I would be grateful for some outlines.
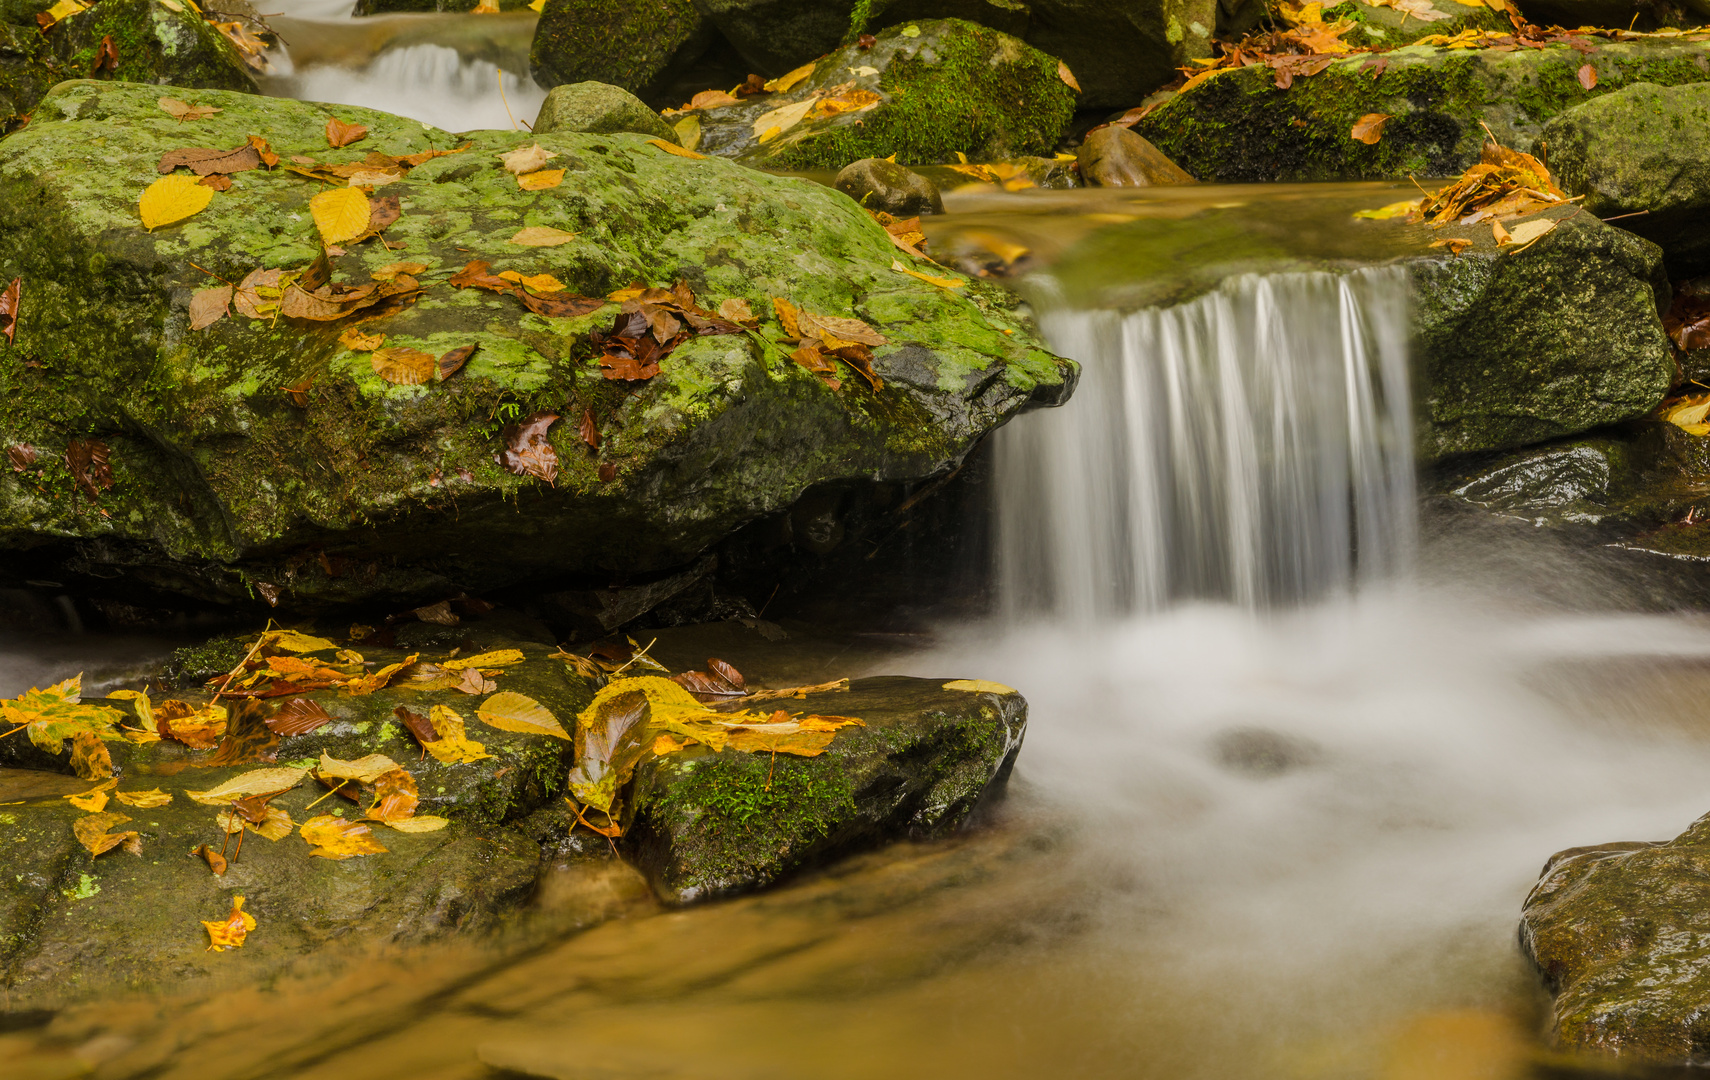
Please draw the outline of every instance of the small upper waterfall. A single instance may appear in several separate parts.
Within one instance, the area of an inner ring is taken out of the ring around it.
[[[1055,349],[1083,363],[1083,381],[1069,406],[1028,416],[998,434],[998,578],[1005,606],[1014,616],[1045,612],[1077,621],[1161,607],[1179,599],[1208,598],[1262,606],[1310,598],[1393,575],[1410,564],[1416,525],[1406,333],[1407,286],[1404,272],[1388,267],[1341,274],[1314,272],[1241,276],[1186,304],[1128,314],[1058,308],[1040,319]]]

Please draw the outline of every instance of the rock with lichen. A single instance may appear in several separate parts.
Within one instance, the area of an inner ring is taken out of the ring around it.
[[[625,132],[660,138],[676,144],[679,140],[674,130],[661,116],[623,88],[600,82],[580,82],[556,86],[546,96],[531,129],[538,134],[562,131],[602,134]]]
[[[1044,350],[1014,300],[981,282],[950,291],[892,269],[900,254],[875,221],[840,192],[713,158],[684,157],[638,134],[485,132],[454,136],[411,120],[360,109],[203,91],[196,101],[223,111],[183,124],[156,105],[156,87],[75,81],[55,88],[29,127],[0,143],[0,282],[22,281],[15,342],[0,352],[0,440],[39,449],[26,469],[0,474],[0,541],[9,573],[87,589],[289,609],[365,600],[409,606],[547,577],[604,585],[674,572],[749,521],[787,508],[811,485],[858,480],[917,481],[952,469],[981,437],[1031,402],[1062,400],[1076,368]],[[400,217],[380,239],[350,240],[329,262],[333,282],[353,289],[409,263],[421,290],[393,305],[326,322],[248,317],[235,307],[203,329],[190,329],[195,296],[263,269],[306,272],[323,250],[309,202],[323,185],[284,167],[241,171],[194,216],[146,232],[137,203],[168,150],[240,146],[262,136],[279,156],[333,164],[445,150],[374,193],[397,198]],[[684,338],[649,377],[607,377],[592,332],[611,330],[621,304],[602,298],[637,281],[664,288],[683,281],[707,311],[740,300],[751,328]],[[791,359],[796,340],[772,300],[870,327],[872,380],[832,359],[819,375]],[[518,296],[449,284],[472,261],[591,299],[586,315],[537,314]],[[407,355],[467,357],[451,377],[389,382],[361,340],[377,335]],[[538,143],[549,186],[525,190],[499,155]],[[368,127],[361,142],[329,150],[325,128],[331,116]],[[500,460],[534,417],[533,468]],[[105,465],[68,460],[73,440],[107,449]],[[524,228],[549,229],[545,245],[516,241]]]

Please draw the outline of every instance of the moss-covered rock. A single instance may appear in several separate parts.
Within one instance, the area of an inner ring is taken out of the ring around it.
[[[1024,155],[1049,155],[1066,129],[1075,107],[1075,94],[1060,80],[1056,60],[1005,34],[957,19],[909,24],[883,31],[868,51],[853,45],[819,60],[812,75],[788,91],[698,113],[699,151],[735,158],[756,167],[836,171],[859,159],[895,157],[904,166],[956,162],[958,152],[980,162]],[[873,107],[793,122],[780,111],[834,93],[875,92],[879,99]]]
[[[352,12],[354,17],[399,13],[460,13],[473,11],[482,0],[357,0]],[[507,12],[527,9],[532,0],[497,0],[500,11]]]
[[[1662,246],[1671,277],[1692,277],[1710,270],[1710,82],[1667,87],[1641,83],[1595,98],[1556,117],[1543,128],[1533,153],[1545,153],[1558,184],[1571,195],[1583,196],[1586,211],[1601,218],[1622,217],[1621,226]]]
[[[1422,38],[1435,35],[1451,36],[1468,29],[1512,32],[1513,26],[1506,16],[1481,3],[1466,4],[1453,0],[1441,0],[1432,6],[1449,17],[1427,22],[1393,7],[1373,7],[1359,0],[1346,0],[1323,10],[1322,17],[1327,24],[1346,20],[1354,25],[1341,36],[1348,45],[1389,49],[1410,44]]]
[[[1276,89],[1271,68],[1261,65],[1225,70],[1174,98],[1138,123],[1133,129],[1202,181],[1230,182],[1454,176],[1478,160],[1485,124],[1504,146],[1528,147],[1549,120],[1584,101],[1636,83],[1672,85],[1710,81],[1710,43],[1668,40],[1603,43],[1592,37],[1589,55],[1563,45],[1506,52],[1410,46],[1385,53],[1381,74],[1366,66],[1372,58],[1363,54],[1334,62],[1319,75],[1296,79],[1288,90]],[[1352,125],[1369,112],[1391,115],[1379,143],[1368,145],[1352,139]],[[1599,72],[1595,90],[1585,91],[1575,74],[1588,61]]]
[[[537,25],[530,56],[530,68],[536,82],[546,88],[587,81],[604,82],[643,94],[667,81],[675,70],[698,59],[713,40],[704,18],[689,0],[547,0]]]
[[[0,437],[44,448],[40,469],[0,477],[0,541],[14,574],[41,560],[65,583],[108,580],[230,603],[250,600],[255,582],[278,586],[281,606],[409,596],[436,599],[554,573],[596,575],[601,585],[683,564],[746,521],[787,506],[811,485],[840,478],[919,479],[953,466],[978,438],[1032,400],[1056,394],[1075,369],[1041,349],[1011,299],[980,283],[955,294],[894,271],[889,237],[842,193],[720,161],[674,157],[636,135],[476,133],[461,139],[416,122],[359,109],[205,92],[197,100],[225,110],[190,127],[159,110],[154,87],[83,82],[59,86],[27,129],[0,143],[0,280],[24,280],[15,344],[0,354]],[[139,226],[136,203],[163,152],[188,144],[229,148],[254,133],[280,153],[335,162],[469,146],[421,165],[385,191],[401,198],[402,218],[386,231],[392,250],[370,240],[334,261],[335,278],[354,282],[403,257],[424,264],[422,299],[362,328],[435,355],[469,344],[480,350],[449,382],[394,387],[337,340],[344,325],[227,318],[200,332],[187,327],[192,292],[262,267],[305,269],[320,250],[307,202],[320,186],[286,170],[244,172],[199,215],[149,234]],[[474,258],[524,274],[552,273],[581,294],[602,296],[633,281],[688,281],[708,305],[739,297],[767,318],[757,333],[694,338],[665,358],[660,376],[635,385],[601,378],[587,333],[612,322],[616,304],[576,319],[538,317],[507,296],[449,287],[444,279]],[[873,364],[885,387],[875,393],[851,373],[837,391],[794,363],[770,314],[775,295],[813,312],[862,318],[887,337]],[[555,486],[509,473],[494,460],[505,424],[540,411],[591,418],[602,434],[597,453],[565,421],[550,432],[561,465]],[[98,437],[110,446],[114,484],[95,511],[75,490],[62,450],[73,437]],[[497,155],[537,139],[567,171],[562,186],[522,192]],[[369,127],[367,140],[339,152],[326,150],[328,112]],[[507,243],[525,225],[575,232],[576,241],[543,249]],[[304,409],[278,389],[312,379]]]
[[[676,132],[663,118],[626,90],[606,83],[583,82],[556,86],[547,95],[532,127],[534,134],[562,131],[602,134],[629,132],[679,143]]]
[[[1416,364],[1423,393],[1418,440],[1421,459],[1522,446],[1646,415],[1660,402],[1673,380],[1674,361],[1659,315],[1670,293],[1659,250],[1653,244],[1570,208],[1548,213],[1559,224],[1525,250],[1498,250],[1487,225],[1445,229],[1442,235],[1473,239],[1475,246],[1461,254],[1416,262],[1412,269],[1416,297],[1413,318]]]
[[[256,93],[254,78],[231,44],[187,4],[175,11],[151,0],[104,0],[42,32],[34,16],[53,7],[52,0],[17,0],[0,11],[0,133],[18,126],[53,84],[92,75],[103,39],[111,38],[118,58],[116,68],[102,76],[131,82]]]
[[[1710,990],[1710,819],[1702,819],[1667,843],[1622,843],[1570,849],[1552,856],[1523,908],[1520,941],[1554,995],[1550,1027],[1554,1040],[1563,1050],[1605,1052],[1636,1063],[1699,1064],[1710,1038],[1710,1020],[1702,1006]]]
[[[856,680],[848,693],[811,695],[803,707],[862,719],[866,727],[844,728],[820,757],[688,751],[650,760],[636,771],[632,824],[626,840],[633,857],[666,902],[681,904],[750,891],[850,852],[904,837],[922,839],[945,834],[961,826],[983,801],[1001,793],[1025,732],[1026,703],[1015,691],[950,689],[940,680],[889,677]]]

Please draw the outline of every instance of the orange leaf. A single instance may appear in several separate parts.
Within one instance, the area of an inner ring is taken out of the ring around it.
[[[1363,116],[1354,124],[1350,133],[1352,138],[1367,145],[1375,145],[1380,141],[1386,121],[1391,118],[1388,114],[1371,113]]]
[[[209,951],[223,951],[227,949],[241,947],[244,943],[248,932],[254,930],[257,924],[254,917],[243,911],[244,897],[236,894],[232,899],[232,912],[222,921],[202,921],[210,936]]]
[[[665,152],[672,155],[697,160],[706,158],[706,156],[684,148],[676,144],[660,139],[649,139],[648,143]]]
[[[356,142],[367,136],[368,130],[364,125],[347,123],[335,117],[329,117],[325,130],[325,134],[330,147],[340,148]]]
[[[1595,88],[1598,78],[1596,68],[1590,63],[1586,63],[1577,70],[1577,77],[1579,82],[1585,90],[1589,91]]]
[[[518,187],[526,191],[534,191],[552,188],[561,185],[565,173],[564,169],[543,169],[517,176]]]

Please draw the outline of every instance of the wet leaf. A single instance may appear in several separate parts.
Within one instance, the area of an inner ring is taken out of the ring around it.
[[[415,662],[418,658],[418,654],[411,654],[403,661],[385,666],[370,674],[349,681],[343,684],[341,689],[354,696],[363,696],[385,687],[394,675]]]
[[[419,794],[413,777],[401,768],[396,768],[375,778],[373,784],[376,800],[365,816],[366,820],[376,821],[391,824],[412,818],[419,803]]]
[[[217,287],[202,289],[193,293],[189,309],[191,331],[201,330],[227,316],[234,289],[230,284]]]
[[[1400,217],[1406,217],[1419,209],[1424,200],[1420,199],[1412,199],[1389,204],[1380,208],[1356,211],[1352,216],[1357,219],[1376,220],[1388,220]]]
[[[243,911],[245,898],[239,894],[232,897],[231,913],[220,921],[201,921],[210,937],[209,951],[219,952],[243,946],[248,933],[256,929],[257,923],[253,916]]]
[[[447,818],[431,815],[417,815],[406,818],[385,821],[387,826],[397,831],[409,833],[422,833],[436,831],[446,828],[451,823]]]
[[[449,350],[440,357],[437,363],[437,376],[440,381],[448,379],[457,373],[480,346],[472,344]]]
[[[1350,133],[1352,139],[1368,145],[1376,145],[1381,139],[1384,126],[1391,117],[1387,114],[1370,113],[1362,116],[1353,126]]]
[[[140,834],[136,831],[113,833],[108,832],[113,826],[132,820],[126,815],[114,812],[100,812],[81,817],[73,822],[73,832],[80,843],[95,857],[122,845],[128,853],[141,856]]]
[[[488,758],[494,756],[485,752],[483,744],[468,739],[466,735],[466,722],[458,713],[446,706],[436,704],[430,711],[428,721],[438,738],[423,745],[427,752],[442,764],[462,764]]]
[[[117,780],[113,779],[99,785],[89,791],[74,795],[64,796],[74,807],[92,813],[98,813],[104,809],[110,797],[107,793],[117,785]]]
[[[193,801],[208,806],[227,806],[249,796],[275,794],[294,788],[308,773],[309,769],[290,767],[276,767],[249,771],[229,779],[213,788],[203,791],[186,790],[185,794]]]
[[[385,334],[372,334],[364,332],[355,327],[350,327],[340,334],[339,341],[349,350],[359,352],[371,352],[380,348],[385,340]]]
[[[384,380],[395,385],[421,385],[432,381],[437,374],[438,366],[436,358],[430,354],[408,347],[391,347],[378,350],[371,354],[372,369]]]
[[[8,459],[14,471],[20,473],[25,472],[36,464],[39,455],[35,447],[29,444],[14,444],[8,447]]]
[[[1433,248],[1441,247],[1447,249],[1451,255],[1458,255],[1474,244],[1471,240],[1463,238],[1446,238],[1431,242],[1429,246]]]
[[[672,677],[672,681],[685,688],[700,702],[741,697],[749,692],[741,673],[726,661],[711,657],[707,662],[707,670],[700,672],[685,672]]]
[[[647,143],[671,155],[696,160],[703,159],[707,156],[688,149],[677,144],[661,139],[648,139]]]
[[[816,66],[817,60],[803,65],[783,75],[764,83],[763,89],[769,92],[778,93],[784,93],[813,75]]]
[[[20,300],[21,278],[14,278],[4,291],[0,291],[0,320],[4,320],[0,327],[0,331],[4,332],[9,346],[13,344],[16,331]]]
[[[461,621],[460,616],[452,611],[448,600],[443,600],[433,604],[413,609],[410,613],[421,621],[441,625],[456,625]]]
[[[477,718],[490,726],[504,730],[526,734],[541,735],[570,740],[571,736],[551,712],[534,699],[514,692],[505,691],[491,695],[477,706]]]
[[[525,662],[525,654],[520,650],[512,648],[480,653],[467,657],[447,659],[439,665],[446,670],[455,671],[470,668],[502,667]]]
[[[795,363],[818,376],[832,390],[841,389],[841,382],[836,376],[837,368],[820,344],[816,342],[801,347],[792,352],[790,357]]]
[[[104,442],[95,439],[75,438],[67,445],[66,464],[78,488],[92,501],[96,500],[101,492],[112,489],[114,480],[109,460],[110,450]]]
[[[526,191],[538,191],[556,187],[561,184],[566,171],[562,169],[544,169],[518,176],[517,182],[520,189]]]
[[[1585,90],[1590,91],[1596,87],[1598,80],[1597,70],[1593,64],[1586,63],[1577,70],[1576,75],[1578,81]]]
[[[727,744],[728,749],[751,753],[781,753],[805,757],[821,756],[835,737],[835,732],[800,728],[794,725],[780,725],[791,730],[771,730],[743,727],[730,730]]]
[[[216,815],[216,823],[229,835],[247,829],[271,841],[276,842],[291,834],[296,825],[285,810],[267,805],[266,801],[273,795],[255,797],[233,803],[231,808]]]
[[[1661,419],[1694,434],[1704,434],[1697,429],[1702,428],[1710,414],[1710,394],[1690,396],[1666,403],[1662,408]]]
[[[155,709],[156,729],[162,738],[178,741],[194,749],[210,749],[216,745],[225,728],[228,713],[223,707],[213,706],[198,710],[182,701],[169,699],[164,701]]]
[[[370,277],[381,282],[394,280],[400,276],[418,276],[429,268],[423,263],[407,262],[395,262],[379,268],[371,272]]]
[[[341,148],[352,144],[367,136],[368,130],[364,125],[344,122],[336,117],[329,117],[325,129],[325,136],[330,148]]]
[[[170,174],[179,168],[187,168],[200,178],[216,174],[231,174],[259,168],[263,163],[260,151],[247,140],[242,145],[226,150],[203,148],[182,148],[166,152],[157,163],[157,172],[163,175]]]
[[[338,860],[369,854],[384,853],[388,850],[375,839],[369,826],[358,821],[349,821],[330,815],[321,815],[304,822],[298,830],[303,839],[310,844],[312,856]]]
[[[162,791],[159,787],[148,791],[114,792],[114,797],[122,804],[138,808],[155,808],[173,803],[173,794]]]
[[[113,777],[113,765],[108,751],[98,735],[88,730],[81,730],[73,734],[70,764],[76,776],[82,780],[97,781]]]
[[[359,189],[346,187],[323,191],[310,199],[310,211],[324,243],[329,245],[340,244],[353,239],[368,231],[372,208],[369,197]]]
[[[700,110],[716,108],[739,104],[741,99],[727,92],[718,90],[706,90],[695,94],[681,111]]]
[[[186,219],[205,209],[213,198],[213,190],[184,175],[174,174],[155,181],[146,188],[139,200],[139,212],[145,229],[151,230]]]
[[[696,745],[695,740],[685,738],[680,740],[668,734],[661,734],[656,737],[651,748],[653,753],[660,756],[670,753],[681,751],[691,745]]]
[[[52,7],[35,15],[40,29],[44,32],[65,19],[88,10],[89,5],[77,0],[59,0]]]
[[[333,758],[323,750],[315,772],[320,779],[349,779],[365,784],[371,784],[381,776],[401,768],[393,759],[381,754],[372,754],[359,759],[347,761]]]
[[[505,169],[515,175],[519,176],[539,171],[550,161],[560,156],[557,152],[546,150],[536,143],[497,155],[503,163]]]
[[[1000,695],[1012,695],[1018,693],[1013,689],[1000,683],[983,680],[953,680],[943,684],[941,688],[945,690],[975,693],[990,693]]]
[[[427,744],[438,740],[439,736],[427,717],[412,711],[403,705],[394,707],[393,714],[404,726],[425,750]]]
[[[956,278],[938,277],[909,268],[898,260],[893,259],[892,267],[893,271],[899,272],[938,287],[947,289],[962,288],[968,284],[965,280]]]
[[[218,107],[192,105],[174,98],[162,97],[157,101],[157,105],[180,122],[202,120],[223,110]]]
[[[792,129],[804,120],[816,105],[818,99],[811,97],[805,100],[778,107],[763,114],[753,121],[752,128],[754,135],[761,143],[767,143]]]
[[[550,426],[560,418],[557,413],[541,412],[506,427],[502,433],[504,448],[495,459],[501,466],[516,475],[533,476],[550,484],[554,483],[558,472],[559,459],[548,437]]]
[[[222,875],[228,870],[228,863],[224,856],[209,845],[204,844],[193,850],[190,854],[203,858],[213,873],[217,875]]]
[[[1060,80],[1078,94],[1082,92],[1081,87],[1067,64],[1060,60],[1057,73]]]
[[[279,736],[266,722],[269,710],[254,700],[244,700],[236,703],[229,711],[226,731],[214,754],[206,763],[210,767],[231,766],[273,759]]]
[[[567,776],[570,792],[582,805],[594,807],[611,816],[619,789],[627,782],[634,768],[651,748],[647,733],[652,707],[648,696],[640,690],[628,690],[606,697],[579,716],[576,734],[576,765]]]

